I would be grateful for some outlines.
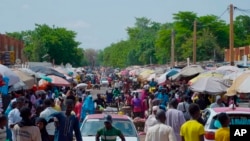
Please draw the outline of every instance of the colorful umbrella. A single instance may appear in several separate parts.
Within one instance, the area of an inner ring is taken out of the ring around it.
[[[232,86],[227,90],[227,94],[225,95],[231,96],[236,95],[238,93],[250,93],[250,86],[249,88],[250,80],[250,72],[245,72],[243,73],[238,77],[234,80]]]
[[[163,74],[157,79],[158,84],[161,84],[165,82],[167,77],[170,77],[180,72],[180,69],[172,68],[174,69],[171,69],[167,71]]]
[[[58,76],[52,75],[48,75],[48,77],[52,79],[51,84],[57,86],[70,86],[71,84],[66,80]]]

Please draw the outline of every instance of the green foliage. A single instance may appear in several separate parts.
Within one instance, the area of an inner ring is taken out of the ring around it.
[[[24,54],[26,58],[30,61],[50,61],[54,60],[55,64],[59,65],[59,64],[63,63],[64,64],[69,63],[73,65],[74,66],[78,66],[82,65],[83,61],[83,49],[77,47],[81,44],[79,42],[75,41],[76,33],[73,31],[68,30],[65,28],[55,27],[51,27],[45,24],[41,25],[37,24],[34,30],[30,31],[26,31],[10,33],[7,33],[8,35],[24,41],[25,45]],[[47,53],[49,57],[42,57],[46,55]]]

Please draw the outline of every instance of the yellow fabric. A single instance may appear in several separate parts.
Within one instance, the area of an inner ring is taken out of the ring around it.
[[[230,129],[227,127],[222,127],[224,128],[219,128],[215,133],[215,141],[229,141],[230,139]]]
[[[54,110],[55,108],[55,110],[60,112],[61,110],[60,106],[59,105],[55,105],[53,108]]]
[[[180,135],[181,136],[183,136],[185,140],[186,141],[200,141],[200,135],[204,135],[205,134],[204,127],[204,126],[197,121],[195,120],[190,120],[186,122],[181,126]]]

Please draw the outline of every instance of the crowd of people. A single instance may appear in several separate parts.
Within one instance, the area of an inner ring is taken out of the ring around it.
[[[145,124],[144,131],[146,134],[146,141],[168,141],[179,141],[183,140],[188,141],[199,141],[203,140],[204,132],[204,122],[199,112],[207,107],[223,107],[237,102],[237,97],[231,97],[227,99],[218,95],[214,102],[212,96],[192,92],[188,88],[186,81],[174,82],[170,81],[163,85],[158,85],[154,78],[150,81],[142,82],[138,83],[128,78],[110,78],[108,87],[113,89],[111,91],[107,90],[106,93],[97,94],[97,98],[93,98],[91,91],[83,88],[49,86],[44,90],[38,90],[35,84],[31,90],[12,91],[11,95],[11,99],[7,108],[5,108],[0,117],[0,141],[29,141],[72,141],[74,137],[78,141],[82,141],[80,129],[80,123],[84,121],[86,115],[101,112],[110,105],[108,103],[115,103],[119,111],[120,109],[120,104],[130,108],[132,113],[123,113],[131,115],[132,118],[141,118],[145,119]],[[227,125],[223,115],[222,119],[218,119],[223,127]],[[124,141],[126,139],[116,130]],[[98,79],[94,76],[95,83],[98,83]],[[97,135],[101,135],[101,130]],[[111,126],[110,129],[115,130]],[[138,88],[142,91],[137,91]]]

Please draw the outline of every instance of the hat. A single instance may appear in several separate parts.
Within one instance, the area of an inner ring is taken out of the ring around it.
[[[105,124],[106,122],[111,124],[112,122],[112,116],[110,115],[106,115],[105,114],[104,119]]]

